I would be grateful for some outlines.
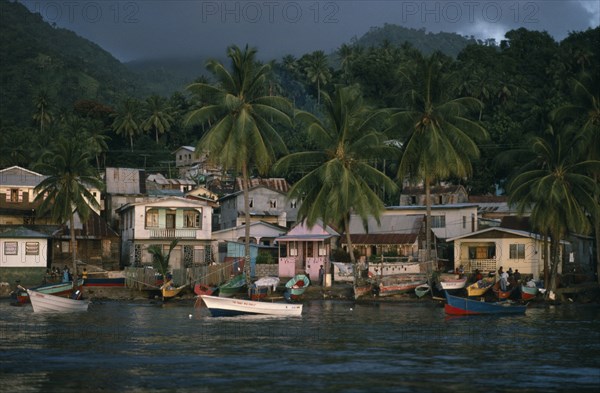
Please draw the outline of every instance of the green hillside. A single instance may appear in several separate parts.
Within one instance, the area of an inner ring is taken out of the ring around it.
[[[1,82],[0,97],[0,118],[3,126],[24,126],[30,124],[32,117],[35,100],[43,91],[55,112],[72,109],[74,102],[81,99],[95,100],[111,105],[123,96],[141,96],[144,92],[138,77],[102,48],[68,30],[54,27],[44,21],[40,15],[31,13],[26,7],[19,3],[2,0],[0,4],[0,51],[2,58],[0,65]]]

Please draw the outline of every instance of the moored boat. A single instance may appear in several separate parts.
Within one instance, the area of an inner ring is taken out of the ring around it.
[[[201,297],[209,310],[212,316],[231,316],[247,314],[285,316],[300,316],[302,313],[302,304],[277,303],[230,298],[217,297],[213,296],[203,295]]]
[[[378,287],[379,296],[390,296],[404,293],[415,290],[419,286],[427,283],[427,277],[423,274],[399,274],[401,275],[386,276],[380,280]]]
[[[199,283],[194,284],[194,293],[199,296],[206,295],[213,295],[216,291],[217,288],[212,287],[208,285]]]
[[[291,279],[286,283],[287,292],[289,296],[292,300],[297,300],[304,293],[306,289],[310,284],[310,280],[307,276],[302,274],[298,274]]]
[[[494,284],[495,280],[494,278],[488,277],[477,281],[474,283],[466,287],[468,297],[472,297],[483,296]]]
[[[179,295],[181,292],[187,285],[185,284],[181,286],[177,287],[173,286],[173,284],[172,280],[169,280],[168,282],[164,284],[160,287],[163,300],[167,300],[175,297]]]
[[[512,302],[497,302],[491,303],[454,296],[445,291],[445,294],[447,302],[445,305],[445,313],[449,315],[471,315],[494,314],[522,314],[526,312],[526,306],[513,304]]]
[[[249,287],[248,291],[249,297],[252,300],[258,300],[263,299],[267,297],[270,291],[270,287],[261,286],[257,286],[253,284]]]
[[[454,277],[456,275],[440,275],[439,279],[438,277],[437,287],[440,291],[443,290],[455,290],[464,288],[466,284],[467,280],[467,276],[465,275],[461,277],[457,275]]]
[[[78,298],[74,299],[69,297],[62,297],[27,289],[27,291],[33,307],[33,312],[78,312],[87,311],[90,303],[89,301]]]
[[[536,286],[533,287],[525,285],[521,285],[521,298],[524,300],[530,300],[536,297],[539,290]]]
[[[500,282],[496,282],[492,287],[493,292],[495,293],[498,298],[498,299],[502,300],[509,299],[513,292],[515,288],[514,286],[509,287],[505,292],[501,288]]]
[[[231,297],[236,294],[242,291],[243,288],[246,284],[245,274],[241,274],[236,276],[235,276],[225,283],[219,286],[219,297]]]
[[[262,277],[253,283],[248,290],[250,299],[255,300],[263,299],[272,293],[276,291],[277,286],[281,280],[277,277]]]
[[[424,296],[429,292],[431,288],[430,288],[429,284],[421,284],[415,288],[415,294],[420,298]]]
[[[45,284],[40,286],[34,287],[28,289],[41,293],[64,297],[69,297],[73,290],[73,281],[66,282]],[[18,303],[24,304],[30,301],[28,293],[26,288],[19,286],[17,289],[16,299]],[[84,284],[84,280],[80,278],[77,282],[76,290],[81,290]]]

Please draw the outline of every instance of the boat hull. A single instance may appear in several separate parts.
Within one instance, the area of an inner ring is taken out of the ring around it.
[[[41,293],[36,291],[27,290],[33,307],[34,312],[86,312],[90,303],[88,300],[76,300],[69,298],[61,297],[53,295]]]
[[[231,297],[236,294],[241,292],[246,284],[245,277],[244,275],[240,275],[233,278],[224,284],[219,287],[219,297]]]
[[[286,283],[286,287],[288,292],[291,299],[296,300],[300,298],[304,293],[306,289],[310,284],[310,279],[306,275],[300,274],[295,276]]]
[[[232,316],[249,314],[252,315],[265,315],[288,316],[300,316],[302,313],[302,304],[275,303],[265,302],[261,302],[249,300],[217,297],[213,296],[203,295],[201,297],[212,315],[216,317],[223,316]]]
[[[215,288],[203,284],[197,283],[194,287],[194,293],[199,296],[206,295],[211,295],[215,292]]]
[[[36,287],[30,289],[35,291],[41,293],[64,297],[69,297],[73,290],[73,281],[68,281],[70,282],[66,282],[47,284]],[[17,293],[17,302],[22,304],[29,303],[30,299],[27,290],[22,290]],[[79,279],[78,282],[77,289],[81,290],[84,283],[84,279]]]
[[[536,297],[538,292],[539,291],[537,287],[528,287],[522,284],[521,289],[521,298],[524,300],[530,300]]]
[[[421,284],[415,288],[415,294],[420,298],[426,295],[430,290],[430,286],[427,284]]]
[[[464,298],[462,298],[451,295],[446,291],[445,293],[447,301],[445,305],[445,312],[449,315],[474,315],[497,314],[524,314],[527,306],[515,305],[505,302],[490,303]]]
[[[467,277],[465,275],[465,277],[457,279],[446,279],[442,280],[437,283],[437,288],[440,290],[454,290],[461,289],[465,287],[467,281]]]
[[[482,296],[493,286],[494,282],[493,278],[489,279],[483,279],[476,282],[466,287],[467,292],[468,296],[473,297]]]
[[[422,281],[415,282],[402,283],[390,284],[380,284],[379,289],[379,296],[391,296],[408,292],[414,290],[419,286],[425,283]]]

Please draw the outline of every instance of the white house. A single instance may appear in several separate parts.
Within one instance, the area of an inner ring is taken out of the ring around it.
[[[18,280],[24,285],[36,285],[41,283],[48,265],[49,249],[49,235],[25,228],[21,226],[5,226],[0,228],[0,282],[7,282],[11,283]]]
[[[265,246],[273,246],[275,239],[283,235],[287,232],[287,228],[270,223],[258,221],[250,223],[250,243]],[[229,228],[212,232],[212,239],[220,243],[228,241],[231,242],[245,242],[245,225],[241,225],[233,228]]]
[[[447,239],[448,242],[454,242],[454,267],[457,268],[462,265],[466,272],[474,272],[477,268],[482,272],[496,272],[501,265],[506,272],[510,267],[514,271],[518,269],[522,275],[532,275],[535,280],[543,275],[544,264],[542,259],[544,243],[542,236],[530,232],[499,227],[494,227],[468,234]],[[559,266],[559,274],[562,268]]]
[[[153,262],[151,255],[147,250],[150,245],[162,245],[165,251],[168,251],[169,245],[176,238],[180,239],[179,244],[171,254],[170,265],[174,270],[197,264],[207,263],[212,259],[211,238],[211,223],[214,204],[206,200],[195,200],[178,197],[169,197],[128,204],[116,209],[120,216],[122,245],[121,254],[124,264],[134,266],[149,265]]]

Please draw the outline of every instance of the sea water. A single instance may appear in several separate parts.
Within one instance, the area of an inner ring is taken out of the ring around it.
[[[600,387],[600,308],[596,305],[570,305],[530,308],[525,315],[495,317],[491,316],[446,317],[442,306],[428,299],[410,302],[357,304],[344,301],[313,301],[305,303],[302,317],[281,317],[249,316],[213,318],[203,306],[191,301],[176,301],[164,304],[147,301],[124,302],[116,301],[94,302],[87,313],[69,314],[34,314],[30,305],[22,307],[11,306],[9,301],[0,301],[0,386],[3,392],[258,392],[516,392],[597,391]]]

